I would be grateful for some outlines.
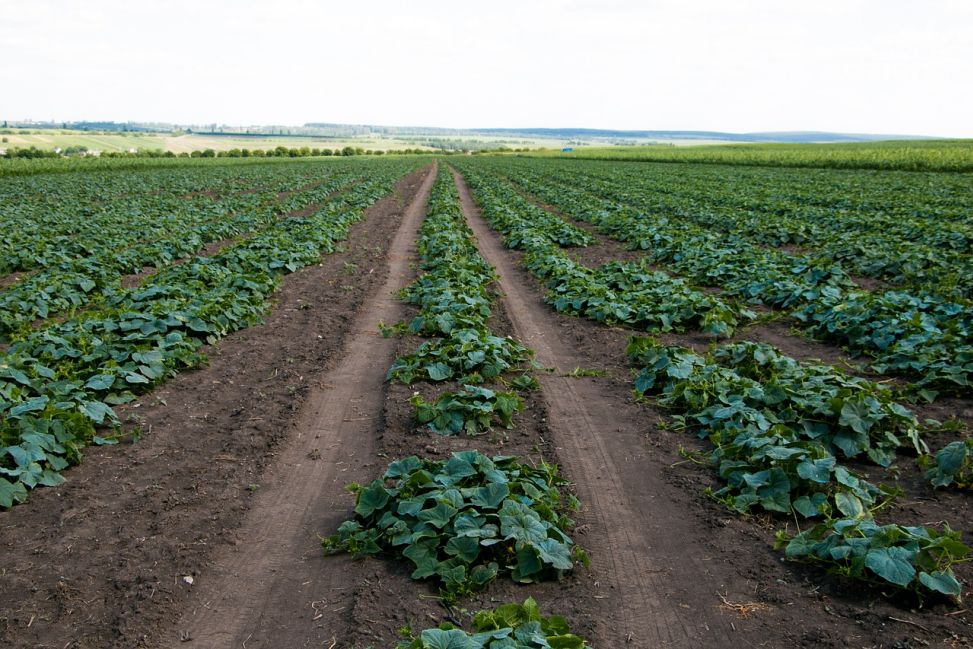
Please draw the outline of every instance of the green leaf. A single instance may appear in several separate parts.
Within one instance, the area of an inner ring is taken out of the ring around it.
[[[381,482],[376,480],[369,484],[370,485],[360,492],[355,509],[356,514],[365,518],[372,516],[378,510],[382,509],[388,503],[390,495]]]
[[[545,639],[551,649],[585,649],[586,645],[584,639],[578,636],[571,634],[563,634],[565,635],[549,636]]]
[[[80,404],[80,410],[96,424],[102,424],[106,418],[110,419],[114,417],[114,413],[110,407],[102,402],[94,401],[82,401]]]
[[[438,503],[435,507],[422,510],[417,514],[420,521],[426,522],[440,529],[444,528],[457,513],[457,509],[444,503]]]
[[[919,579],[920,583],[933,591],[941,593],[957,599],[961,597],[962,593],[962,586],[950,569],[945,571],[919,572]]]
[[[571,570],[573,567],[573,562],[570,550],[568,546],[554,539],[548,538],[536,545],[541,560],[556,569],[561,570]]]
[[[422,632],[420,637],[423,643],[423,647],[430,649],[482,649],[482,646],[475,643],[461,630],[456,629],[450,630],[428,629]]]
[[[869,408],[862,403],[850,401],[846,401],[841,408],[839,424],[850,427],[858,433],[867,434],[873,423],[873,415]]]
[[[505,539],[513,539],[521,543],[530,544],[539,544],[547,538],[547,529],[537,514],[527,507],[513,500],[507,500],[500,511],[501,533]]]
[[[448,379],[453,374],[447,365],[443,363],[433,363],[425,366],[427,372],[430,380],[437,381],[443,381]]]
[[[874,548],[868,551],[865,557],[865,566],[880,577],[893,584],[904,587],[909,585],[917,572],[911,562],[915,553],[901,547]]]
[[[11,409],[8,414],[9,417],[18,417],[29,412],[34,412],[43,410],[50,399],[45,395],[30,399]]]
[[[24,502],[27,497],[27,491],[25,486],[19,482],[12,483],[0,476],[0,507],[5,508],[9,508],[13,506],[14,502]]]
[[[801,462],[797,467],[797,473],[802,479],[809,480],[822,484],[827,484],[831,479],[831,472],[836,463],[836,458],[831,457],[814,460],[806,460]]]
[[[116,377],[112,374],[99,374],[91,377],[88,380],[85,384],[85,388],[97,391],[108,390],[113,384]]]
[[[480,553],[480,546],[477,539],[466,536],[458,536],[450,539],[446,544],[444,551],[451,556],[457,556],[468,564],[474,562]]]
[[[416,567],[411,576],[414,579],[421,579],[436,574],[439,563],[436,548],[437,543],[435,539],[428,539],[408,546],[403,552],[403,556],[412,560]]]
[[[845,491],[840,491],[835,496],[835,503],[840,512],[846,516],[852,518],[862,518],[865,514],[865,509],[860,499],[853,494]]]
[[[490,484],[484,487],[477,488],[474,492],[471,498],[471,502],[477,506],[489,509],[497,509],[510,494],[509,488],[504,484]]]

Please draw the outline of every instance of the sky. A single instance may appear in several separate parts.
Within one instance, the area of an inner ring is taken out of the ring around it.
[[[0,119],[150,121],[190,124],[262,125],[315,122],[452,127],[566,127],[747,132],[804,130],[973,137],[973,0],[495,0],[479,3],[456,0],[274,0],[0,0]]]

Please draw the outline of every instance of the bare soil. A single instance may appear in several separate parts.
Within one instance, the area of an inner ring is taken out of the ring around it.
[[[15,284],[23,279],[35,271],[19,271],[0,277],[0,289],[5,289]]]
[[[591,504],[591,519],[579,518],[590,530],[580,542],[590,542],[598,584],[610,584],[614,600],[592,634],[597,646],[626,646],[628,624],[637,630],[628,646],[724,647],[731,643],[747,646],[870,647],[971,646],[973,615],[948,603],[893,595],[882,596],[803,564],[787,563],[772,547],[774,531],[794,524],[769,517],[738,517],[704,496],[704,490],[718,486],[711,470],[686,459],[681,451],[707,453],[706,444],[669,426],[666,413],[647,403],[631,403],[631,368],[624,355],[625,344],[633,332],[577,318],[558,316],[542,302],[543,287],[522,269],[520,253],[501,249],[499,239],[486,227],[463,186],[464,204],[488,260],[498,268],[510,304],[520,294],[526,304],[510,308],[514,322],[540,322],[535,335],[520,335],[544,359],[546,346],[563,363],[609,372],[605,377],[570,379],[568,385],[548,390],[549,379],[541,379],[545,398],[558,404],[550,412],[551,435],[563,468],[571,476],[582,502]],[[899,483],[908,494],[891,510],[883,513],[883,521],[913,524],[947,520],[968,539],[973,533],[968,497],[960,493],[930,489],[909,457],[901,458]],[[786,338],[789,353],[836,363],[841,354],[832,347],[789,336],[777,325],[762,325],[740,335],[773,343]],[[571,406],[604,412],[586,427],[584,417],[557,426],[558,413],[571,413]],[[970,403],[957,400],[942,407],[966,419],[971,413]],[[890,483],[895,476],[872,467],[855,467]],[[973,573],[969,566],[958,566],[958,575],[969,584]],[[689,345],[692,334],[672,341]],[[590,386],[579,396],[577,391],[581,385]]]
[[[209,366],[179,376],[119,412],[124,419],[140,425],[143,435],[138,443],[88,449],[84,463],[65,472],[69,482],[60,487],[34,490],[28,503],[0,513],[0,545],[4,559],[0,575],[0,645],[7,647],[170,647],[180,643],[170,633],[186,610],[193,590],[209,581],[208,568],[218,550],[235,546],[244,550],[254,542],[240,531],[246,514],[266,490],[263,469],[275,463],[284,443],[292,437],[310,393],[341,360],[341,350],[366,299],[382,287],[388,275],[389,246],[401,220],[403,207],[415,197],[424,174],[414,174],[399,182],[394,195],[379,201],[351,231],[343,252],[322,257],[321,263],[286,277],[265,324],[240,331],[208,350]]]
[[[973,613],[946,603],[866,590],[804,565],[785,562],[772,547],[774,531],[794,524],[787,519],[736,516],[704,495],[717,484],[710,468],[686,458],[705,458],[707,444],[672,427],[665,411],[634,399],[624,345],[634,332],[556,314],[543,301],[543,287],[522,269],[522,254],[505,249],[480,216],[462,179],[456,176],[463,208],[484,257],[500,274],[491,330],[515,338],[535,350],[541,390],[530,393],[512,428],[474,437],[440,437],[414,424],[408,399],[415,390],[430,399],[448,386],[388,384],[383,378],[395,355],[410,352],[421,342],[415,336],[381,337],[378,325],[410,320],[414,312],[393,294],[414,278],[415,240],[436,168],[428,167],[399,181],[394,194],[378,202],[352,230],[344,249],[285,279],[265,324],[236,333],[209,350],[209,366],[176,377],[118,413],[143,433],[139,442],[91,449],[62,487],[34,490],[28,503],[0,513],[0,646],[15,648],[317,647],[334,649],[394,646],[400,627],[425,628],[464,614],[441,606],[431,585],[411,581],[407,564],[323,554],[317,536],[330,534],[352,513],[353,499],[342,487],[378,477],[390,460],[408,455],[440,458],[470,448],[557,463],[582,503],[573,537],[591,556],[591,568],[579,568],[560,582],[522,586],[501,580],[461,605],[467,612],[534,596],[545,612],[561,614],[599,649],[675,647],[972,647]],[[882,520],[912,524],[947,520],[970,539],[973,529],[967,495],[929,489],[910,457],[901,459],[898,480],[907,495]],[[841,350],[791,335],[781,323],[763,322],[742,330],[738,337],[774,343],[793,357],[843,364]],[[973,402],[948,398],[919,410],[924,416],[973,422]],[[710,338],[690,333],[668,337],[674,343],[704,348]],[[891,481],[895,475],[862,466],[873,479]],[[973,566],[961,566],[958,575],[970,584]],[[576,253],[606,257],[612,248]]]

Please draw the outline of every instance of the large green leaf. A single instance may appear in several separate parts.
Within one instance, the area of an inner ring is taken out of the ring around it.
[[[903,587],[908,585],[915,576],[916,571],[911,562],[916,553],[901,547],[890,547],[886,548],[876,548],[869,550],[865,557],[865,565],[877,575],[889,582]]]
[[[366,517],[370,516],[377,510],[381,509],[388,503],[390,495],[380,481],[374,481],[360,492],[356,506],[355,511],[359,516]]]
[[[504,484],[490,484],[484,487],[480,487],[475,490],[470,500],[474,505],[488,509],[497,509],[510,494],[509,488]]]
[[[482,645],[480,645],[468,637],[466,633],[461,630],[450,630],[428,629],[421,632],[421,639],[427,649],[482,649]]]

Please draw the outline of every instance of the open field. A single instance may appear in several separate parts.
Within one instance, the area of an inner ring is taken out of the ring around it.
[[[0,185],[0,636],[3,647],[333,647],[394,647],[401,637],[448,623],[470,630],[473,612],[534,598],[542,613],[565,617],[536,630],[554,647],[973,647],[973,552],[973,436],[973,194],[967,173],[788,167],[837,165],[818,149],[775,149],[769,166],[756,166],[764,147],[739,159],[728,146],[705,164],[499,156],[408,156],[281,160],[26,161]],[[925,154],[862,146],[852,158],[865,167],[876,149],[899,166]],[[425,646],[475,647],[461,631],[427,631]]]
[[[623,161],[636,161],[731,164],[738,165],[932,171],[973,172],[973,140],[914,140],[910,141],[891,141],[814,144],[724,144],[714,143],[704,146],[679,146],[577,147],[571,153],[562,153],[559,149],[538,152],[532,155]]]
[[[270,150],[280,146],[291,148],[304,147],[335,150],[349,146],[371,150],[398,151],[405,149],[428,148],[433,144],[441,142],[463,144],[469,148],[495,148],[501,146],[509,148],[539,148],[546,147],[559,149],[567,144],[568,140],[507,136],[480,135],[460,138],[443,136],[398,136],[321,137],[315,136],[259,136],[200,134],[115,133],[91,133],[80,131],[47,129],[22,132],[26,129],[13,129],[1,136],[7,140],[0,144],[0,148],[25,148],[33,146],[45,150],[82,146],[91,151],[106,152],[125,152],[131,149],[169,151],[177,154],[208,149],[227,151],[233,149]]]

